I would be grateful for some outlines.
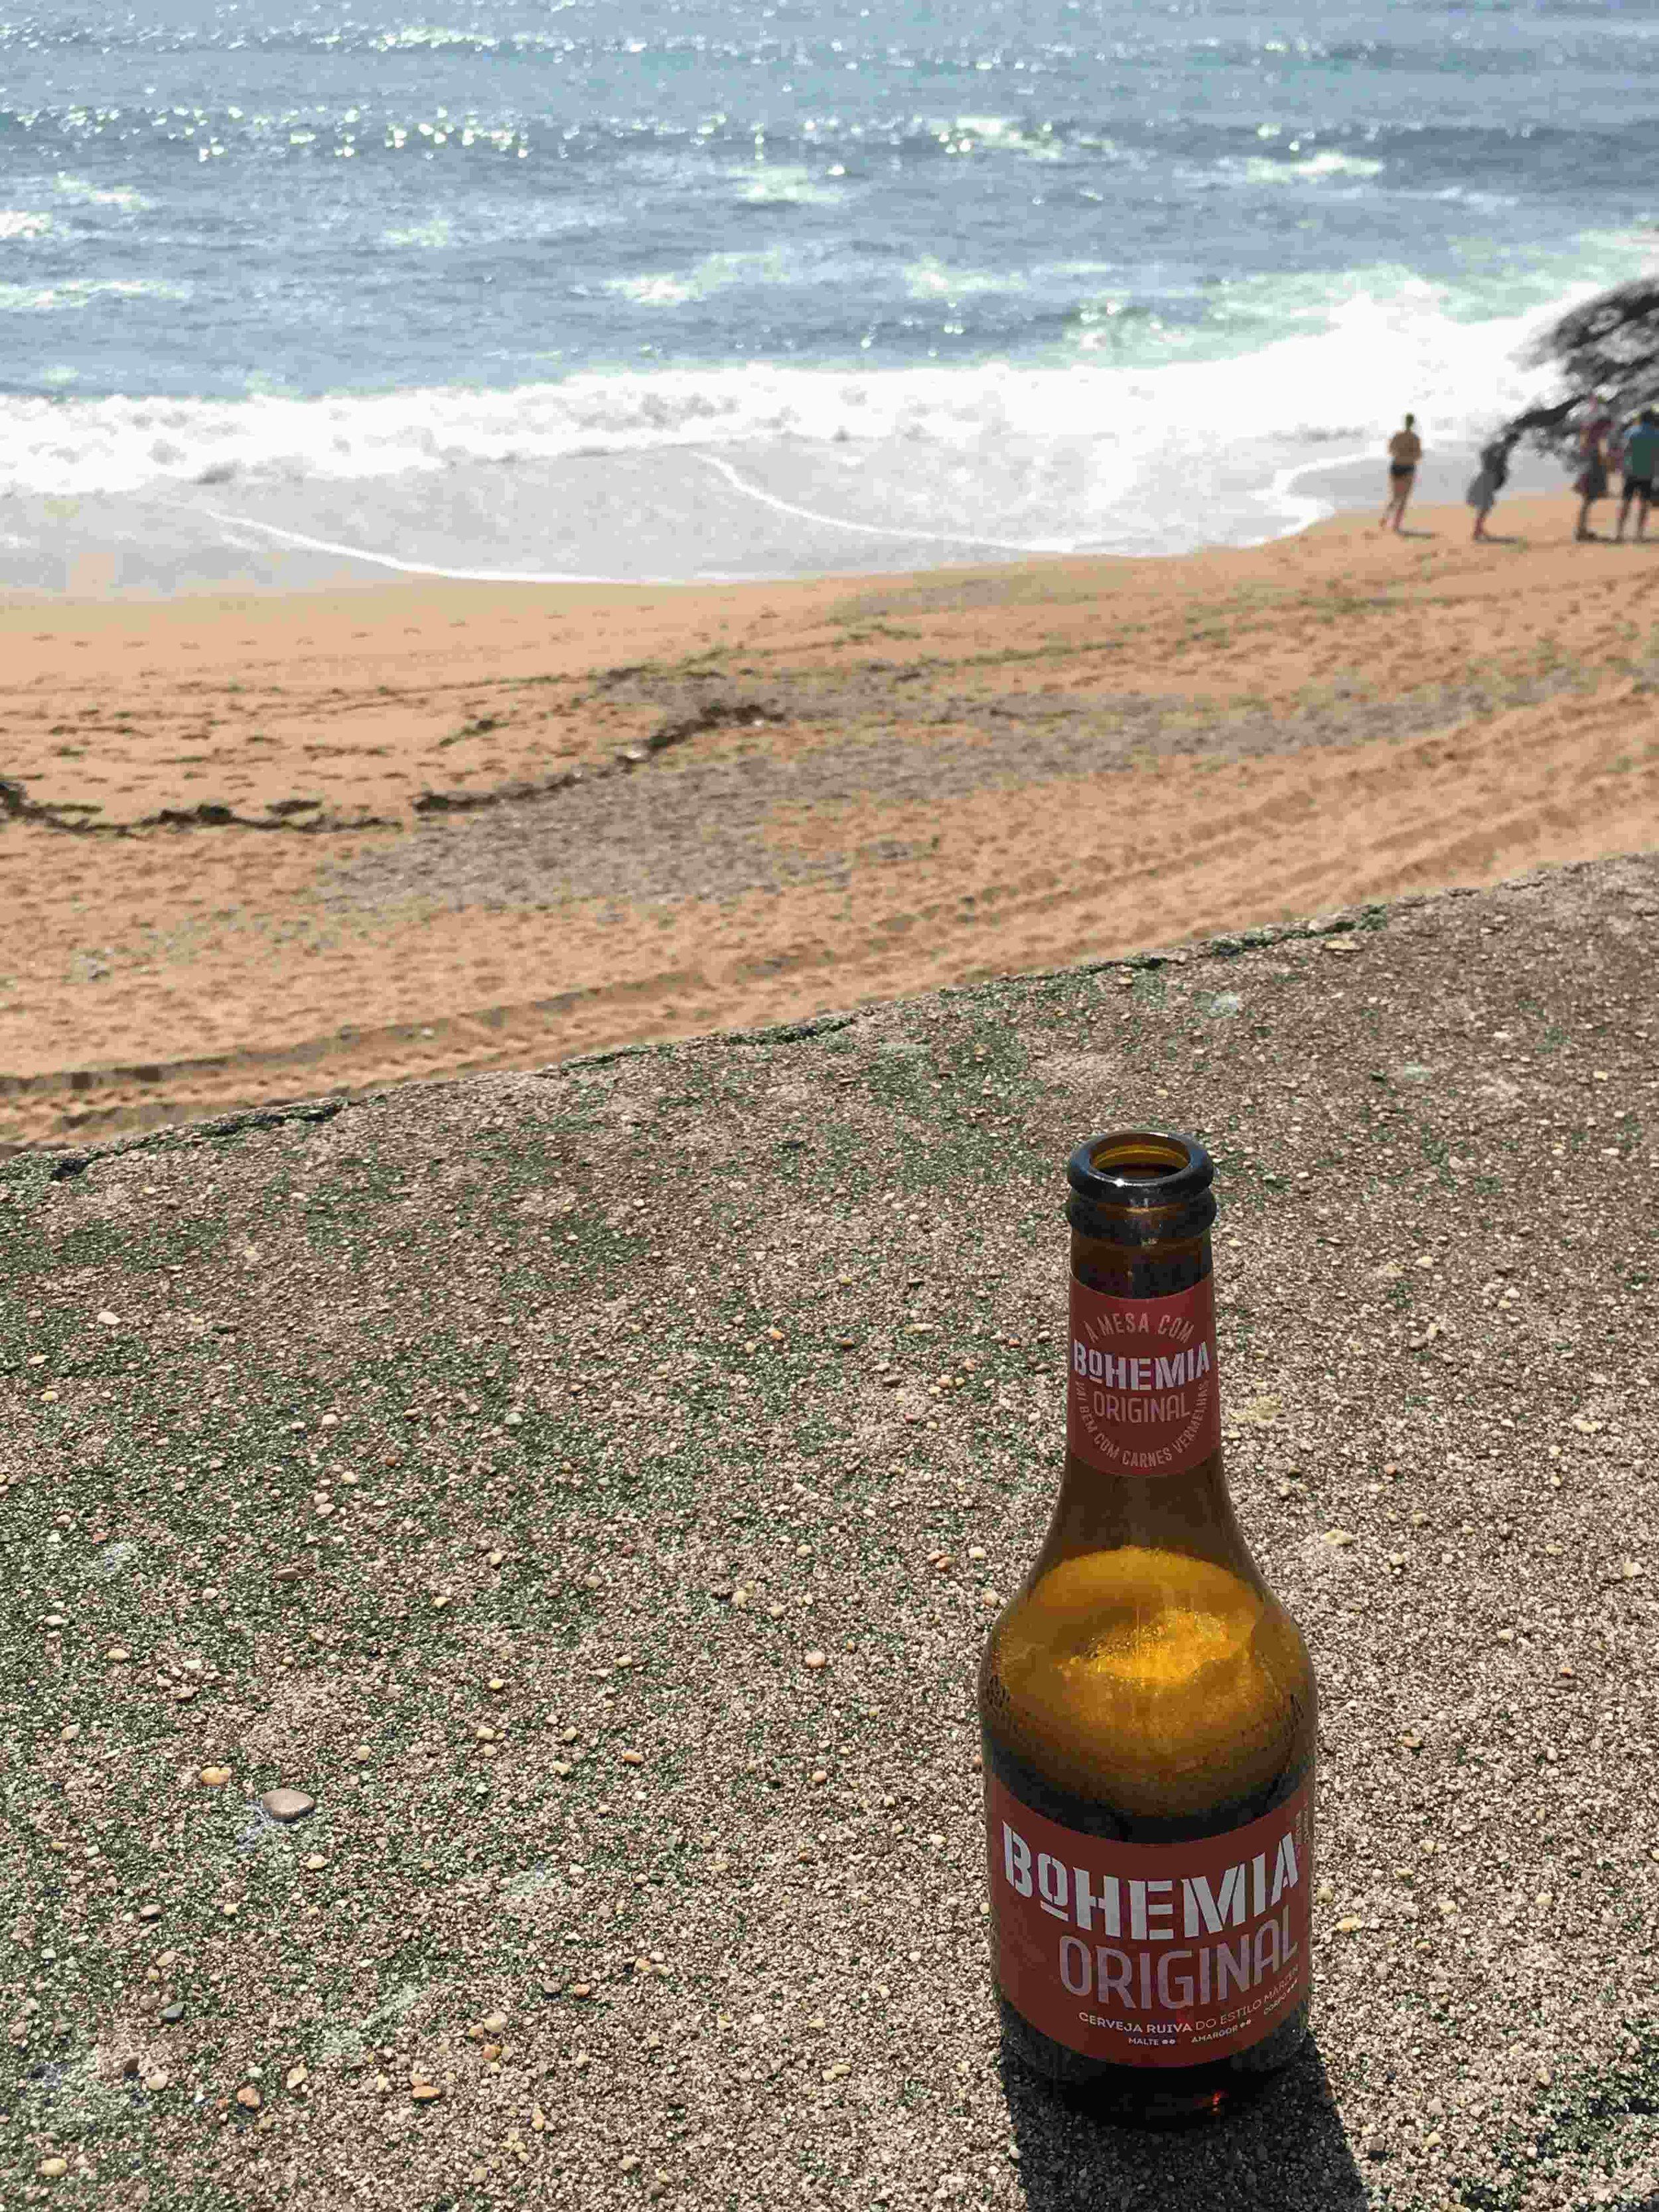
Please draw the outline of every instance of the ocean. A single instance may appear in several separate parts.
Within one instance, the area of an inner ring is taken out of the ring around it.
[[[1079,0],[739,4],[739,0],[441,0],[284,6],[283,0],[25,1],[0,31],[0,584],[123,592],[400,573],[669,580],[897,569],[1064,550],[1152,554],[1267,539],[1379,489],[1381,442],[1411,407],[1429,444],[1425,495],[1460,494],[1471,444],[1535,387],[1516,352],[1567,301],[1650,267],[1658,239],[1659,0],[1403,0],[1370,8]]]

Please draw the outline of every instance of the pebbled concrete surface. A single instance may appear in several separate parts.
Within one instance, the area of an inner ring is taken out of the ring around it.
[[[0,1843],[0,2201],[129,2207],[600,2205],[1113,2208],[1467,2208],[1474,2212],[1650,2204],[1659,2186],[1654,1574],[1653,1000],[1659,861],[1641,857],[1070,972],[952,990],[810,1024],[239,1117],[0,1165],[0,1723],[7,1757]],[[972,1673],[985,1619],[1036,1548],[1054,1486],[1060,1423],[1064,1157],[1080,1135],[1136,1117],[1196,1128],[1218,1154],[1224,1404],[1236,1496],[1262,1565],[1308,1632],[1324,1694],[1316,2052],[1255,2112],[1213,2134],[1145,2140],[1090,2128],[999,2061],[985,1985]],[[309,1817],[276,1820],[257,1802],[276,1786],[315,1797]]]

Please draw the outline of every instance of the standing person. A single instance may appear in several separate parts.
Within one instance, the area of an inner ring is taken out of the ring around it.
[[[1486,521],[1508,477],[1510,456],[1515,440],[1512,434],[1493,440],[1480,450],[1479,471],[1467,489],[1466,502],[1474,510],[1474,541],[1483,542],[1486,537]]]
[[[1638,508],[1635,534],[1638,542],[1644,539],[1649,513],[1654,499],[1656,474],[1659,472],[1659,413],[1652,407],[1643,408],[1637,422],[1626,439],[1622,459],[1624,475],[1620,509],[1617,530],[1617,541],[1623,542],[1632,505]]]
[[[1389,440],[1389,497],[1379,522],[1379,529],[1391,528],[1399,533],[1423,451],[1422,442],[1415,430],[1415,416],[1407,412],[1402,428]]]
[[[1575,536],[1577,542],[1591,542],[1595,535],[1589,526],[1593,507],[1608,494],[1609,485],[1607,453],[1613,426],[1610,414],[1598,397],[1581,431],[1579,441],[1580,470],[1573,487],[1582,499]]]
[[[1626,423],[1614,417],[1611,420],[1604,447],[1604,463],[1610,477],[1615,471],[1622,471],[1626,437],[1634,422]]]

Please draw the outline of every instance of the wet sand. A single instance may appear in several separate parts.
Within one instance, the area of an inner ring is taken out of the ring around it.
[[[1421,509],[1398,540],[1349,515],[1269,546],[1162,561],[1064,560],[881,580],[687,588],[415,584],[142,601],[7,598],[0,695],[0,1142],[50,1142],[330,1090],[546,1061],[619,1043],[780,1020],[1005,972],[1059,965],[1433,884],[1490,883],[1527,867],[1652,845],[1659,818],[1659,763],[1651,706],[1659,547],[1574,546],[1570,501],[1507,501],[1496,544],[1471,546],[1462,509]]]

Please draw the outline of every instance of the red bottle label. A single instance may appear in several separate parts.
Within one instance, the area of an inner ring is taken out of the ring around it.
[[[1184,1474],[1218,1450],[1220,1438],[1212,1279],[1208,1274],[1183,1291],[1165,1297],[1129,1298],[1103,1295],[1073,1277],[1071,1284],[1071,1349],[1067,1408],[1067,1442],[1069,1452],[1097,1472],[1153,1479]]]
[[[1267,2036],[1308,1996],[1311,1975],[1312,1777],[1273,1814],[1224,1834],[1181,1844],[1131,1845],[1079,1833],[1046,1819],[1017,1799],[987,1768],[987,1802],[995,1972],[1001,1992],[1032,2027],[1079,2054],[1127,2066],[1173,2067],[1200,2064],[1242,2051]]]

